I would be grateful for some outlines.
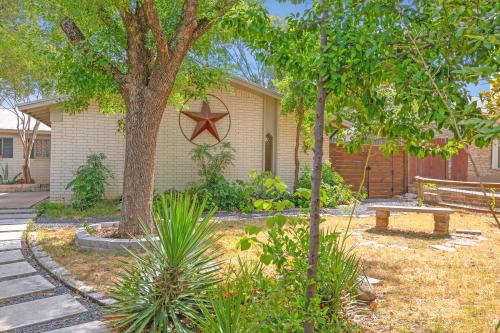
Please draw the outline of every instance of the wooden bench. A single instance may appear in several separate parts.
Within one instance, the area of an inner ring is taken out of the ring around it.
[[[439,235],[449,235],[449,224],[450,214],[455,212],[451,209],[447,208],[435,207],[402,206],[379,205],[368,206],[368,210],[376,210],[376,230],[387,230],[389,221],[390,212],[403,212],[426,213],[432,213],[434,216],[434,234]]]

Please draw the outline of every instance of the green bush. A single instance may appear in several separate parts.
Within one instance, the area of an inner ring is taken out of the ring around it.
[[[355,200],[355,196],[350,187],[351,186],[346,185],[342,176],[334,170],[330,163],[327,162],[323,164],[322,171],[321,196],[323,207],[334,208],[342,204],[350,204]],[[311,172],[310,167],[306,166],[302,168],[297,185],[297,195],[294,195],[294,204],[300,207],[308,207],[310,203],[303,189],[311,190]]]
[[[206,186],[214,185],[224,180],[224,173],[229,166],[232,165],[235,159],[235,151],[229,142],[225,141],[220,144],[215,146],[203,145],[198,146],[192,150],[192,158],[198,167],[198,173],[201,179],[201,183]]]
[[[170,194],[158,197],[154,205],[153,211],[154,233],[143,225],[144,236],[147,241],[143,247],[145,254],[131,253],[134,262],[126,264],[124,272],[119,274],[119,281],[114,285],[112,296],[118,302],[108,308],[110,318],[114,318],[113,326],[121,331],[132,332],[155,332],[159,333],[172,332],[192,332],[199,321],[202,310],[209,307],[210,290],[219,283],[216,242],[216,225],[212,220],[214,209],[203,217],[206,201],[199,202],[195,196]]]
[[[75,178],[67,185],[66,189],[72,188],[74,195],[72,203],[73,207],[80,210],[87,209],[96,205],[103,198],[108,179],[112,177],[112,174],[110,170],[104,163],[106,156],[102,153],[97,153],[87,156],[86,164],[78,168],[75,174]]]
[[[230,211],[238,210],[242,195],[242,193],[238,187],[231,183],[223,179],[222,179],[217,182],[208,184],[202,183],[195,184],[190,187],[188,191],[201,197],[205,197],[207,201],[206,208],[211,209],[216,208],[221,210]]]
[[[317,294],[306,313],[305,306],[305,290],[307,283],[309,228],[307,220],[300,218],[287,218],[281,214],[267,220],[268,232],[266,240],[262,241],[257,236],[261,231],[260,227],[250,226],[246,228],[246,236],[240,240],[239,247],[244,251],[255,245],[260,253],[259,263],[239,261],[239,267],[233,270],[225,283],[226,287],[220,289],[218,299],[225,299],[213,307],[225,315],[204,314],[204,318],[214,327],[222,326],[232,317],[234,327],[244,327],[247,332],[302,332],[304,323],[311,316],[315,318],[316,332],[350,332],[361,331],[359,327],[349,321],[353,305],[363,273],[358,259],[345,245],[344,236],[334,231],[323,231],[320,235]],[[234,306],[235,302],[240,302],[240,306]],[[266,265],[271,269],[263,269]],[[219,310],[222,306],[224,311]]]

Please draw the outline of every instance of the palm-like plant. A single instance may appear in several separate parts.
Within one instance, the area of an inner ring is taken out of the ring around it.
[[[216,224],[211,221],[214,210],[202,217],[206,201],[199,202],[195,196],[176,194],[168,194],[156,199],[153,209],[154,232],[150,232],[147,227],[143,225],[144,236],[147,241],[143,246],[144,254],[131,253],[134,263],[126,265],[125,272],[120,274],[120,281],[115,284],[113,294],[118,303],[109,307],[110,319],[115,327],[125,332],[190,332],[201,314],[201,307],[208,306],[208,293],[219,281],[217,274],[219,267],[217,260],[218,255],[214,245],[218,238],[215,234]]]

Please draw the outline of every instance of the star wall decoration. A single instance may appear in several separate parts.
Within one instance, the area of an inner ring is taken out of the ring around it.
[[[181,114],[183,114],[195,121],[196,125],[191,136],[190,141],[192,141],[202,133],[206,130],[219,142],[221,141],[217,128],[215,123],[220,120],[227,116],[230,113],[212,113],[209,105],[207,102],[203,101],[201,112],[181,111]]]

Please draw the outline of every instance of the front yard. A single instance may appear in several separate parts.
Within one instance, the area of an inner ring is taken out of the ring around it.
[[[496,282],[500,279],[500,231],[492,225],[492,218],[486,215],[457,213],[451,216],[450,229],[478,229],[482,231],[482,235],[475,246],[457,246],[455,253],[433,249],[431,245],[446,243],[449,239],[432,237],[433,217],[427,214],[411,214],[390,217],[390,231],[382,233],[373,231],[374,217],[354,218],[351,227],[352,234],[349,240],[361,258],[367,275],[384,281],[375,288],[378,294],[377,309],[370,315],[365,317],[363,325],[368,332],[493,332],[500,315],[500,283]],[[120,269],[121,261],[128,258],[123,255],[108,255],[92,252],[79,251],[74,244],[74,228],[56,230],[38,230],[38,238],[48,254],[65,267],[77,278],[100,289],[107,290],[114,279],[114,273]],[[244,228],[249,225],[264,225],[264,222],[223,222],[220,227],[221,239],[218,245],[223,248],[225,263],[233,261],[240,255],[245,258],[255,256],[256,251],[239,252],[235,245],[244,233]],[[348,217],[328,217],[322,228],[346,229]]]

